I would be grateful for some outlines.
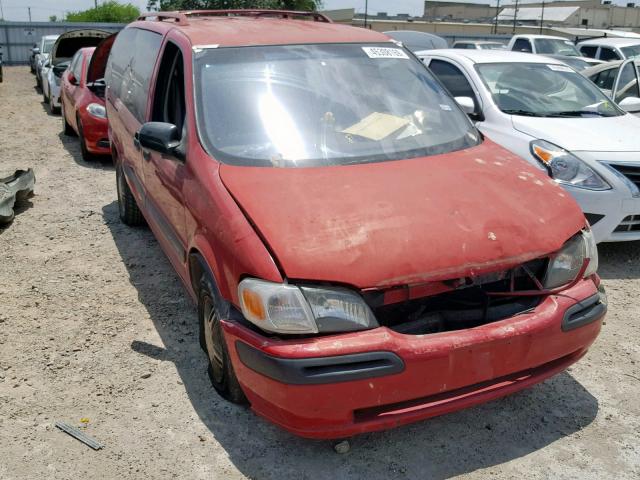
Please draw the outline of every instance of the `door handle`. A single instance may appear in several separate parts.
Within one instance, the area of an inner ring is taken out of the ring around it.
[[[133,144],[135,149],[139,151],[141,150],[141,145],[139,140],[139,136],[137,132],[134,135]]]
[[[151,159],[151,155],[150,151],[146,150],[142,150],[142,154],[143,158],[145,161],[149,161]]]

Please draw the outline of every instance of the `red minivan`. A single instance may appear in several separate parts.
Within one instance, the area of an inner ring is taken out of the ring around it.
[[[404,47],[378,32],[334,24],[318,13],[249,10],[158,13],[142,17],[118,34],[106,65],[106,101],[121,220],[132,226],[147,222],[198,306],[202,346],[208,354],[212,384],[221,395],[235,402],[248,402],[255,412],[295,434],[317,438],[339,438],[409,423],[504,396],[552,376],[582,357],[599,333],[607,304],[597,273],[597,252],[589,227],[577,204],[548,176],[481,135],[430,71]]]

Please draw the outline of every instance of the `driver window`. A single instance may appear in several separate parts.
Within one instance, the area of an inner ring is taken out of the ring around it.
[[[473,99],[475,107],[475,111],[479,113],[479,103],[472,87],[462,71],[455,66],[445,61],[435,59],[430,62],[429,67],[433,74],[438,78],[451,94],[453,97],[469,97]]]
[[[613,89],[615,80],[619,69],[615,67],[600,72],[594,76],[590,77],[590,78],[600,89],[608,91],[610,94]]]
[[[184,72],[183,56],[180,50],[175,44],[168,42],[165,48],[158,73],[154,99],[153,104],[152,121],[164,122],[176,125],[184,138],[185,130],[185,112],[186,108],[185,101]]]
[[[607,61],[619,60],[620,58],[618,54],[611,48],[605,47],[601,47],[600,54],[600,60]]]
[[[517,39],[514,44],[513,49],[513,51],[531,53],[533,52],[532,46],[529,40],[525,39]]]
[[[621,70],[614,98],[615,102],[618,103],[628,97],[633,97],[640,98],[640,94],[638,86],[638,80],[633,62],[628,62]]]

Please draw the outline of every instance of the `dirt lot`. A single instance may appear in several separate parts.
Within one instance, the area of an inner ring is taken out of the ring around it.
[[[5,83],[0,84],[0,176],[16,168],[33,167],[38,179],[32,205],[22,209],[11,226],[0,233],[0,479],[141,478],[369,479],[414,478],[485,478],[490,475],[508,478],[640,478],[640,243],[601,246],[601,272],[609,294],[610,312],[600,337],[586,358],[563,374],[520,394],[469,410],[395,430],[354,438],[350,454],[336,455],[328,442],[313,442],[292,437],[243,408],[230,405],[217,396],[206,375],[206,359],[197,342],[195,310],[149,230],[121,226],[117,214],[114,171],[110,162],[83,163],[77,140],[61,135],[61,118],[48,115],[26,67],[5,69]],[[107,445],[103,451],[93,451],[52,426],[59,419],[78,425],[83,417],[90,419],[85,431]]]

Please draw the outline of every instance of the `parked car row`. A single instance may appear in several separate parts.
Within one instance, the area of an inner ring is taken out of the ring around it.
[[[608,304],[599,278],[596,242],[639,238],[640,206],[622,169],[634,163],[631,154],[640,119],[624,112],[632,103],[618,105],[586,78],[558,59],[489,49],[411,50],[382,33],[335,24],[319,13],[237,10],[151,13],[93,48],[78,49],[62,76],[60,98],[64,132],[77,131],[86,149],[108,147],[114,161],[119,216],[126,225],[149,225],[198,308],[200,342],[209,359],[209,376],[218,393],[233,402],[248,403],[255,412],[295,434],[316,438],[339,438],[414,422],[507,395],[548,378],[580,359],[598,335]]]

